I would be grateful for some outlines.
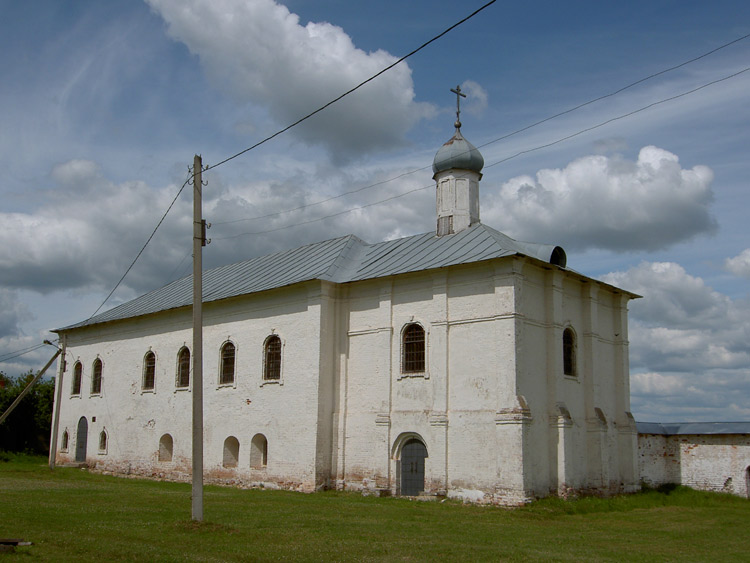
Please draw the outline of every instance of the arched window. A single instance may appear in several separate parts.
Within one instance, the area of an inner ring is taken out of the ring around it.
[[[250,467],[254,469],[261,469],[267,466],[268,444],[266,437],[262,434],[256,434],[252,439],[251,443],[250,460]]]
[[[264,363],[263,380],[280,380],[281,372],[281,347],[282,349],[281,339],[276,335],[271,335],[266,340],[264,346]]]
[[[425,332],[422,326],[416,323],[413,323],[406,326],[403,331],[402,340],[402,373],[418,373],[425,372]]]
[[[237,466],[239,457],[239,443],[236,437],[230,436],[224,441],[223,458],[223,466],[228,468]]]
[[[77,361],[74,366],[72,383],[71,392],[72,395],[80,395],[81,391],[82,371],[82,365],[80,361]]]
[[[100,433],[99,438],[99,452],[102,453],[106,453],[107,449],[107,445],[108,439],[107,435],[106,430],[103,429]]]
[[[563,333],[563,360],[564,374],[567,376],[571,376],[575,377],[577,375],[576,362],[576,337],[572,328],[566,328]]]
[[[172,461],[173,453],[173,437],[169,434],[164,434],[160,439],[159,444],[158,461],[163,462],[168,462]]]
[[[102,389],[102,362],[100,358],[97,358],[94,362],[92,368],[91,394],[100,394]]]
[[[178,353],[177,366],[177,371],[176,386],[183,388],[189,386],[190,376],[190,351],[187,347],[183,346]]]
[[[69,447],[69,434],[67,430],[68,429],[64,430],[62,437],[61,450],[62,451],[67,452]]]
[[[220,384],[230,384],[234,383],[235,377],[235,348],[234,344],[230,342],[226,342],[221,349]]]
[[[143,366],[143,373],[142,390],[153,390],[155,386],[155,375],[156,359],[155,355],[152,351],[148,351],[144,357]]]

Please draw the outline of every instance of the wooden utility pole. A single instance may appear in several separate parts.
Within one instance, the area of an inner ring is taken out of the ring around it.
[[[202,338],[202,246],[206,245],[205,236],[205,223],[202,218],[202,161],[201,156],[195,154],[193,171],[194,203],[193,221],[194,225],[193,232],[193,340],[192,363],[193,367],[192,402],[193,425],[192,432],[192,521],[203,521],[203,402],[202,351],[203,347]]]
[[[55,468],[60,412],[64,374],[66,370],[66,350],[67,336],[63,333],[61,345],[61,357],[56,384],[55,397],[53,405],[53,409],[54,413],[50,444],[49,458],[48,463],[51,470]]]

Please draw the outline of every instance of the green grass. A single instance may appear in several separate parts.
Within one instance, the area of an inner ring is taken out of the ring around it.
[[[587,498],[571,501],[549,498],[518,509],[368,497],[350,493],[327,492],[308,495],[281,491],[244,490],[206,486],[204,523],[191,522],[190,485],[103,476],[78,469],[57,468],[51,473],[44,458],[10,456],[10,461],[0,462],[0,537],[17,537],[33,542],[33,546],[19,548],[15,554],[0,555],[0,560],[99,561],[622,561],[748,561],[750,557],[750,501],[734,496],[698,492],[680,487],[668,492],[651,491],[608,499]]]

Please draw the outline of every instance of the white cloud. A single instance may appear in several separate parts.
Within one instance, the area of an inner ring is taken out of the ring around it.
[[[473,115],[481,115],[486,109],[488,105],[488,92],[479,84],[472,80],[466,80],[462,85],[462,92],[466,94],[467,98],[462,101],[462,111],[464,110]]]
[[[20,325],[23,320],[29,319],[31,315],[26,305],[20,302],[16,292],[0,287],[0,340],[9,337],[17,337],[20,333]]]
[[[737,276],[742,277],[750,278],[750,248],[744,250],[738,255],[732,258],[729,258],[725,260],[724,266],[726,270]]]
[[[141,181],[116,183],[105,177],[95,162],[77,159],[56,166],[49,175],[55,183],[37,202],[37,208],[26,213],[0,213],[0,220],[7,227],[0,232],[0,286],[11,289],[25,289],[44,294],[62,290],[106,293],[114,286],[144,244],[180,186],[152,187]],[[333,167],[314,168],[302,162],[277,181],[235,181],[226,185],[220,171],[204,174],[204,217],[214,224],[207,235],[214,240],[204,251],[204,266],[208,268],[351,233],[371,242],[430,230],[434,192],[424,189],[386,203],[351,212],[345,211],[431,184],[427,173],[408,176],[375,188],[315,205],[309,205],[358,185],[371,184],[399,172],[357,168],[356,175]],[[192,206],[190,193],[183,194],[107,307],[190,273],[190,256],[192,241]],[[0,328],[15,326],[10,316],[5,323],[0,318]],[[309,206],[283,215],[275,212],[302,206]],[[315,182],[315,190],[310,190],[310,178],[325,178]],[[74,322],[94,311],[86,310]],[[309,222],[329,215],[331,219]],[[258,219],[243,219],[269,215]]]
[[[146,0],[167,22],[169,35],[182,42],[199,57],[206,73],[221,90],[230,92],[237,99],[266,107],[280,125],[287,125],[323,105],[395,61],[396,57],[382,50],[368,53],[356,48],[351,39],[341,28],[326,22],[311,22],[304,26],[300,25],[298,16],[271,0]],[[391,149],[404,143],[404,134],[420,119],[433,113],[432,105],[416,102],[411,72],[407,64],[401,63],[380,77],[291,131],[308,144],[327,146],[335,158],[340,160],[377,149]],[[252,128],[252,124],[244,123],[243,128]]]
[[[631,303],[629,332],[630,342],[631,384],[633,410],[639,420],[726,420],[746,416],[750,407],[750,302],[732,299],[712,289],[700,278],[690,275],[679,264],[664,262],[655,263],[643,262],[629,271],[612,273],[603,277],[604,281],[645,296]]]
[[[631,393],[634,395],[641,395],[657,397],[658,396],[667,396],[680,392],[684,387],[684,382],[678,377],[674,375],[664,375],[652,372],[650,373],[637,373],[631,375]]]
[[[627,161],[620,157],[588,156],[575,160],[562,169],[544,169],[537,172],[536,177],[522,176],[510,179],[494,194],[484,187],[485,203],[482,211],[483,217],[517,239],[553,242],[574,249],[600,248],[617,251],[656,250],[690,239],[697,235],[715,232],[717,223],[709,210],[713,197],[711,186],[714,174],[707,166],[698,165],[689,170],[680,167],[678,156],[651,145],[640,150],[637,162]]]
[[[74,288],[112,288],[150,234],[177,189],[174,185],[155,191],[143,182],[114,183],[102,177],[96,164],[85,160],[73,160],[55,167],[51,176],[57,183],[56,189],[47,192],[34,211],[27,213],[0,213],[0,221],[7,227],[0,232],[0,285],[9,288],[27,288],[42,292]],[[134,272],[130,282],[133,286],[142,288],[162,281],[164,264],[180,253],[180,244],[169,244],[180,231],[190,232],[189,201],[183,197],[176,210],[162,229],[161,235],[144,255],[143,267]]]

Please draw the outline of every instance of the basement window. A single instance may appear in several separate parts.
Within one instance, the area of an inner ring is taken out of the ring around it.
[[[99,454],[107,454],[108,438],[106,430],[101,430],[99,437]]]
[[[171,435],[167,433],[163,435],[160,439],[159,444],[158,461],[163,462],[168,462],[172,461],[173,453],[173,439]]]
[[[224,441],[223,456],[223,461],[222,463],[223,467],[228,468],[237,467],[239,458],[239,442],[236,437],[230,436]]]
[[[262,469],[267,466],[268,444],[266,437],[262,434],[256,434],[252,439],[251,443],[250,460],[250,467],[253,469]]]

